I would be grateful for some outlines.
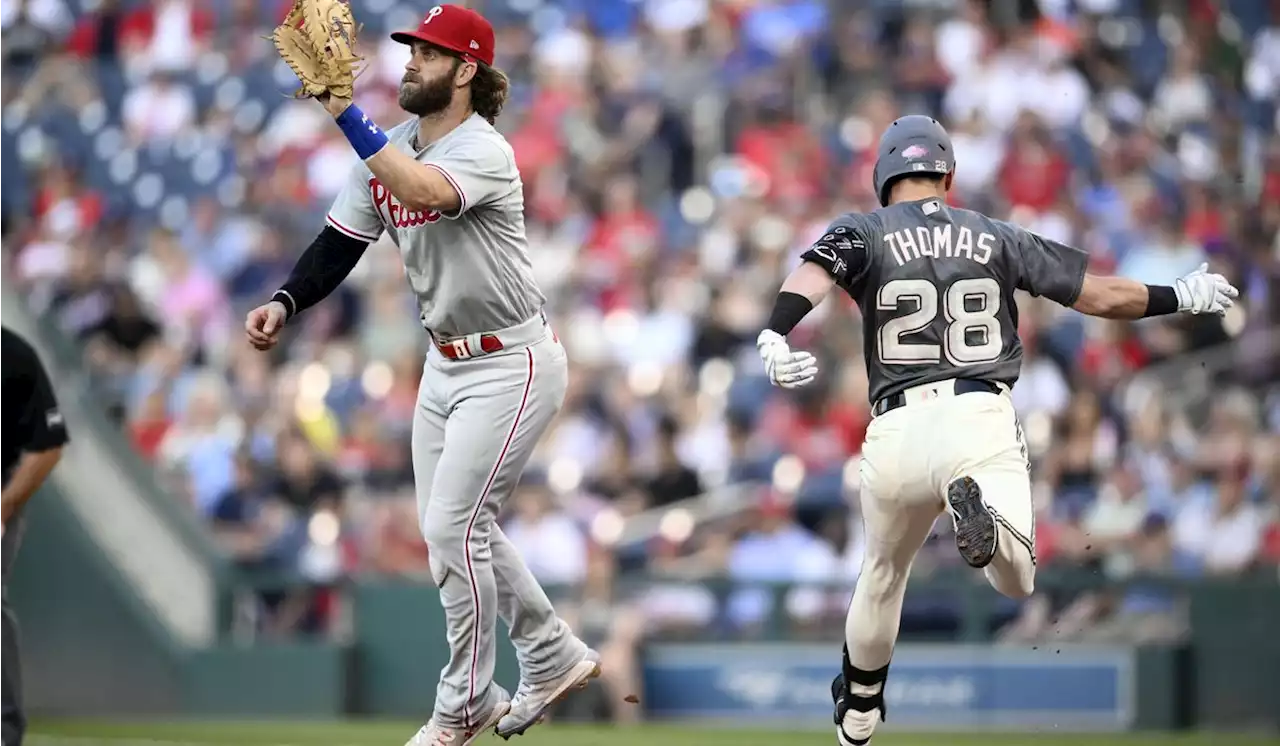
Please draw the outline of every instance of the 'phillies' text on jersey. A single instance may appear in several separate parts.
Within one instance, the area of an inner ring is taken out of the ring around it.
[[[398,228],[415,227],[437,222],[441,219],[442,215],[438,210],[422,211],[410,211],[405,208],[376,177],[368,179],[368,183],[372,202],[378,213],[387,224]]]

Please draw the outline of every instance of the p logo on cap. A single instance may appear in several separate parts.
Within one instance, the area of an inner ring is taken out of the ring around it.
[[[477,61],[492,66],[494,58],[495,36],[492,26],[483,16],[471,9],[456,5],[442,4],[431,7],[417,29],[396,32],[391,34],[392,40],[411,45],[415,40],[425,42],[468,59]]]

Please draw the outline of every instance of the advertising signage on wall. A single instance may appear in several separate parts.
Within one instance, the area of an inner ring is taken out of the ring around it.
[[[1135,713],[1135,663],[1133,651],[1124,648],[1068,647],[1032,649],[960,645],[902,645],[895,652],[886,695],[890,717],[885,727],[908,729],[999,729],[1126,730],[1133,725]],[[676,644],[651,646],[646,652],[645,671],[646,708],[656,718],[811,725],[817,729],[831,725],[830,682],[839,669],[840,643],[824,644]]]

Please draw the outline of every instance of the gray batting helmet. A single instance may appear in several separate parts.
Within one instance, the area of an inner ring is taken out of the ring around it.
[[[879,142],[873,175],[874,187],[882,207],[887,205],[890,187],[898,179],[912,175],[923,174],[946,175],[955,168],[954,153],[949,135],[939,122],[930,117],[922,115],[908,115],[895,120],[884,132]]]

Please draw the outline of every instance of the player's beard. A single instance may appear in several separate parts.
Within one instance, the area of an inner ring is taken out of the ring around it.
[[[420,117],[428,116],[442,111],[448,107],[452,100],[453,90],[453,81],[460,61],[456,61],[450,71],[430,80],[419,78],[411,82],[402,82],[398,95],[398,103],[403,110]]]

